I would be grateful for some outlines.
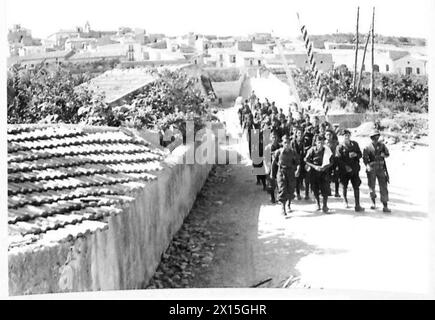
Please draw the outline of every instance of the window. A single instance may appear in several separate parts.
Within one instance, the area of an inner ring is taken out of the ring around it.
[[[406,63],[410,64],[410,61],[409,61]]]
[[[253,60],[250,60],[250,64],[252,67],[253,63]]]
[[[419,74],[420,74],[420,68],[417,67],[416,69],[416,73]]]
[[[386,72],[389,72],[389,65],[387,63],[385,70],[386,68]]]
[[[230,62],[232,63],[236,63],[236,57],[237,56],[233,55],[231,56],[230,57]]]
[[[365,64],[363,64],[362,69],[364,72],[365,70]]]
[[[258,60],[258,65],[261,66],[261,60]]]
[[[379,72],[379,65],[375,65],[377,64],[373,65],[373,72]]]
[[[320,63],[323,64],[323,60],[321,60]]]
[[[223,60],[223,55],[221,53],[219,56],[220,61],[221,60]]]
[[[410,67],[406,67],[405,71],[406,75],[408,75],[412,74],[412,68]]]

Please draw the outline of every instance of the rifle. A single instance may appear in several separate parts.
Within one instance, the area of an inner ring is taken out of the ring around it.
[[[384,160],[384,169],[386,177],[386,182],[389,183],[390,183],[389,175],[385,159]]]

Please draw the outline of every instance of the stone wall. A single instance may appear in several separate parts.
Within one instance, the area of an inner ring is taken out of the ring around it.
[[[339,114],[327,114],[327,121],[333,124],[338,123],[340,126],[340,128],[355,128],[359,126],[365,122],[373,121],[380,116],[376,113],[343,113]],[[326,117],[322,116],[318,116],[322,120]]]
[[[121,213],[108,217],[108,228],[79,238],[74,241],[59,243],[33,252],[9,253],[9,291],[11,295],[33,294],[96,290],[140,289],[145,287],[160,262],[161,254],[165,251],[174,235],[179,229],[190,210],[211,169],[211,165],[179,165],[179,159],[184,157],[190,147],[181,145],[173,151],[163,163],[164,170],[156,172],[158,178],[134,190],[128,202],[124,204]]]

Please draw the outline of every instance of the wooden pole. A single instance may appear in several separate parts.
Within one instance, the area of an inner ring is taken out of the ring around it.
[[[363,54],[362,62],[359,76],[357,88],[355,96],[356,95],[358,95],[361,83],[363,70],[365,59],[367,48],[371,33],[371,29],[368,33],[367,38],[364,49]]]
[[[370,93],[370,106],[372,109],[373,111],[374,107],[374,101],[373,103],[374,95],[374,49],[374,25],[375,11],[375,7],[373,7],[372,23],[371,34],[371,62],[372,70],[371,74]]]
[[[357,67],[358,55],[359,37],[359,6],[357,9],[356,32],[356,37],[355,56],[354,71],[353,88],[354,92],[356,92],[357,76]]]

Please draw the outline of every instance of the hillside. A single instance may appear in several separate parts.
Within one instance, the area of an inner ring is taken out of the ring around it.
[[[375,34],[375,43],[381,44],[385,44],[394,45],[399,47],[420,46],[426,46],[426,39],[421,38],[403,37],[387,36]],[[324,49],[324,42],[350,43],[354,43],[355,39],[355,33],[336,33],[334,34],[314,35],[310,35],[310,40],[312,40],[316,47],[320,49]],[[364,43],[368,35],[360,33],[359,38],[360,43]],[[301,39],[301,37],[298,38]]]

